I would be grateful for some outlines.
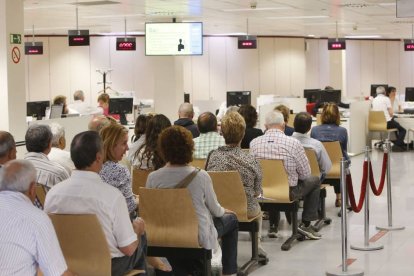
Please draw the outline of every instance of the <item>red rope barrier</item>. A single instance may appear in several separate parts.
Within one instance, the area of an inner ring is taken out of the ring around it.
[[[363,169],[363,175],[361,185],[361,190],[358,205],[356,205],[355,197],[353,189],[352,180],[352,178],[350,174],[346,174],[346,184],[347,186],[350,203],[353,211],[357,213],[360,212],[363,206],[364,201],[366,192],[367,179],[368,173],[368,162],[364,160]]]
[[[385,180],[387,165],[388,157],[388,153],[384,153],[383,159],[382,170],[381,174],[380,183],[378,189],[376,188],[375,181],[373,173],[371,161],[369,164],[369,177],[371,189],[376,196],[382,195],[381,194],[384,188]]]

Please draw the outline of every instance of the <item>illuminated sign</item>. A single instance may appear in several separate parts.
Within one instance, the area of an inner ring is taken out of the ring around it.
[[[238,49],[256,49],[257,47],[257,41],[256,36],[241,36],[239,37],[238,38]]]
[[[404,41],[404,50],[407,51],[414,51],[414,40],[406,39]]]
[[[25,54],[28,55],[42,55],[43,53],[43,42],[26,42],[25,45]]]
[[[345,39],[341,38],[337,39],[328,39],[328,50],[345,50],[346,48],[346,44]]]
[[[86,46],[90,45],[89,32],[89,30],[69,30],[68,32],[68,36],[69,46]]]
[[[133,37],[118,38],[120,37],[116,38],[116,50],[119,51],[135,51],[136,49],[136,39]]]

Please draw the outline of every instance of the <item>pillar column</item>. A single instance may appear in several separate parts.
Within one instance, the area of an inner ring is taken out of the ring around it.
[[[333,50],[329,51],[329,69],[330,67],[329,74],[329,85],[330,85],[335,89],[340,89],[342,98],[346,96],[347,92],[346,91],[346,50]]]
[[[23,141],[25,133],[27,128],[26,123],[26,107],[25,84],[24,49],[24,17],[23,0],[0,0],[0,115],[0,130],[4,130],[8,131],[14,135],[16,141]],[[14,38],[10,36],[15,34]]]

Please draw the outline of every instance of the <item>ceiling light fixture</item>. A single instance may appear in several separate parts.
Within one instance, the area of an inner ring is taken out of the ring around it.
[[[125,18],[126,17],[141,17],[146,15],[141,13],[139,14],[129,14],[121,15],[117,14],[107,15],[100,15],[88,16],[84,16],[81,18],[86,19],[93,19],[110,18],[119,18],[121,16]]]
[[[366,39],[379,38],[383,37],[380,35],[346,35],[345,38],[350,39]]]
[[[293,8],[289,7],[264,7],[262,8],[245,8],[227,9],[222,9],[222,11],[227,12],[231,12],[248,11],[262,11],[279,10],[289,10]]]
[[[266,17],[266,19],[318,19],[329,18],[329,16],[325,15],[314,15],[312,16],[290,16],[274,17]]]

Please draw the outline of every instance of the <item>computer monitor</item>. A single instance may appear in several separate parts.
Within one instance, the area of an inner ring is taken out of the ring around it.
[[[126,125],[127,123],[126,117],[125,114],[129,114],[133,112],[133,98],[110,98],[109,101],[109,114],[120,114],[120,121],[122,125]]]
[[[381,86],[385,87],[384,88],[386,92],[388,88],[388,84],[371,84],[371,89],[370,96],[375,97],[376,97],[376,91],[377,87]]]
[[[184,102],[186,103],[190,103],[190,94],[188,93],[184,93]]]
[[[61,118],[63,111],[63,105],[53,105],[51,106],[50,115],[49,117],[50,119]]]
[[[304,89],[304,98],[308,99],[307,100],[307,103],[314,103],[318,101],[320,97],[320,89]]]
[[[228,91],[227,94],[227,107],[232,106],[250,105],[251,103],[251,91]]]
[[[320,93],[320,102],[325,103],[334,103],[339,104],[341,101],[341,90],[321,90]]]
[[[405,96],[405,100],[406,102],[410,101],[410,102],[414,101],[414,87],[406,87]]]
[[[31,117],[35,117],[38,119],[36,120],[41,120],[43,116],[44,117],[45,117],[46,109],[47,108],[50,106],[50,101],[35,101],[33,102],[28,102],[26,103],[27,111],[26,115]]]

